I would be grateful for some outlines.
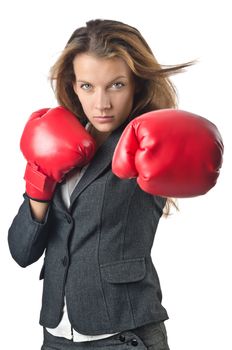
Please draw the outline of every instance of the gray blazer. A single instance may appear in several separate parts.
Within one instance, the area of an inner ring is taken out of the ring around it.
[[[151,258],[151,251],[157,226],[166,200],[160,197],[151,195],[141,190],[135,179],[121,180],[111,172],[111,162],[114,149],[125,126],[124,124],[112,133],[108,139],[101,145],[83,176],[72,193],[70,209],[66,209],[61,197],[59,184],[43,223],[37,222],[31,215],[29,200],[25,193],[23,202],[9,229],[8,240],[10,251],[14,259],[20,266],[25,267],[35,262],[45,253],[44,264],[39,278],[44,279],[43,288],[42,306],[40,316],[40,324],[46,327],[55,328],[61,320],[64,299],[66,295],[68,315],[73,328],[80,333],[95,335],[120,332],[138,327],[151,322],[167,320],[169,315],[161,304],[162,294],[158,276]]]

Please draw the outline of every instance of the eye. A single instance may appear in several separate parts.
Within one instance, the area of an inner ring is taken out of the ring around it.
[[[121,82],[117,82],[115,83],[114,84],[113,82],[112,87],[116,87],[114,88],[119,89],[123,87],[124,86],[126,85]]]
[[[89,90],[91,86],[90,84],[86,83],[82,84],[81,85],[81,89],[85,90]]]

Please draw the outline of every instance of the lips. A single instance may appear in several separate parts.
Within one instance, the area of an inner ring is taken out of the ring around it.
[[[104,123],[107,124],[105,123],[110,123],[112,122],[114,117],[112,116],[95,116],[94,119],[95,121],[102,124]]]

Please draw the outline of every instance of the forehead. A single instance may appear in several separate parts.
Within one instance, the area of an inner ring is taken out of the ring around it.
[[[76,79],[91,80],[96,80],[100,79],[109,80],[113,79],[118,76],[124,76],[128,78],[132,77],[132,73],[127,63],[123,59],[119,57],[105,58],[98,57],[88,54],[82,53],[84,54],[79,54],[74,58],[73,63],[74,72],[76,76]]]

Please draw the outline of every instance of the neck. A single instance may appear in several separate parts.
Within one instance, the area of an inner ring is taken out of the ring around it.
[[[97,148],[99,148],[104,141],[108,138],[111,133],[112,132],[108,132],[104,133],[100,132],[93,127],[93,125],[91,125],[89,131],[89,132],[92,136],[95,139]]]

